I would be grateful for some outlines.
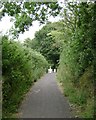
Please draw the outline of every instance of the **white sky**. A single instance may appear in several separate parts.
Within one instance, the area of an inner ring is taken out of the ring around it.
[[[39,26],[39,22],[38,21],[34,21],[33,24],[29,29],[29,31],[27,31],[24,33],[19,35],[19,40],[22,42],[27,38],[33,39],[36,31],[40,30],[44,25]],[[10,21],[11,16],[10,18],[7,14],[5,17],[4,16],[0,22],[0,34],[6,35],[5,34],[7,33],[8,34],[11,27],[15,25],[14,24],[12,21]],[[52,18],[54,17],[50,17],[49,20],[49,21],[54,22],[58,21],[60,18],[58,17]],[[58,0],[61,2],[63,2],[63,0]]]
[[[1,31],[4,35],[12,26],[13,24],[14,23],[10,22],[10,17],[6,16],[5,17],[4,16],[0,22],[0,33]]]

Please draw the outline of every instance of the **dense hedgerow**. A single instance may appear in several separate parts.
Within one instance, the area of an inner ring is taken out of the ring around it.
[[[70,17],[70,23],[67,24],[65,20],[64,22],[66,23],[65,27],[64,36],[64,44],[62,53],[61,53],[58,71],[58,79],[63,83],[64,89],[64,94],[69,97],[70,102],[75,105],[78,109],[76,114],[80,117],[87,118],[93,118],[94,112],[94,69],[95,48],[94,45],[95,45],[96,31],[96,14],[95,16],[96,8],[96,4],[89,3],[73,4],[70,3],[68,7],[71,11],[72,12],[69,17]],[[71,15],[72,13],[72,17]]]
[[[3,77],[3,117],[5,117],[4,115],[6,115],[8,113],[12,113],[16,112],[16,108],[17,109],[20,102],[23,97],[24,93],[26,93],[29,88],[34,82],[35,79],[35,81],[42,76],[45,71],[48,64],[45,58],[39,53],[23,46],[18,42],[17,42],[10,40],[9,41],[7,37],[2,37],[2,60],[3,66],[2,64]]]

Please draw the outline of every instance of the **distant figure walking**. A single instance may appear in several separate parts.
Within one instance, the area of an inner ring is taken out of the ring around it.
[[[48,68],[48,73],[52,73],[51,65],[49,69]]]
[[[54,74],[56,71],[56,69],[54,69]]]

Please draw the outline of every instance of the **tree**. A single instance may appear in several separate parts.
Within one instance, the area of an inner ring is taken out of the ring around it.
[[[2,5],[4,6],[1,13],[2,17],[7,13],[9,16],[13,16],[15,19],[15,27],[14,34],[17,35],[21,32],[23,33],[26,29],[27,31],[30,25],[31,26],[33,21],[37,20],[40,21],[41,24],[47,21],[49,16],[51,15],[53,16],[57,16],[60,12],[61,8],[58,3],[59,2],[3,2]]]
[[[58,22],[54,23],[49,23],[45,25],[42,29],[37,32],[36,31],[35,38],[33,40],[29,40],[27,39],[24,44],[28,47],[32,47],[31,48],[36,50],[44,55],[49,62],[51,65],[52,63],[52,67],[56,67],[58,63],[60,54],[61,53],[62,39],[61,39],[63,35],[61,36],[60,36],[62,33],[62,28],[63,30],[62,23],[63,22]],[[59,32],[60,30],[61,32]],[[57,37],[56,35],[57,33]]]

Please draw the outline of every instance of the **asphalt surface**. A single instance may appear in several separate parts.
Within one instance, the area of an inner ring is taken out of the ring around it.
[[[64,97],[59,88],[56,81],[56,74],[54,73],[48,73],[39,80],[32,87],[26,96],[20,107],[19,111],[20,115],[19,117],[22,118],[71,118],[72,116],[71,111],[70,113],[70,108],[66,97]]]

